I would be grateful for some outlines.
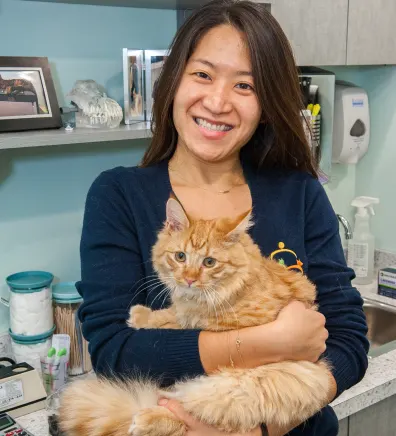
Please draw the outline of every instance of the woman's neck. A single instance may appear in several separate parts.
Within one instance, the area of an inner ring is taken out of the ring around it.
[[[173,156],[170,161],[169,168],[172,176],[178,183],[190,186],[205,186],[220,190],[228,189],[232,186],[245,183],[242,167],[238,155],[233,156],[226,160],[219,162],[206,162],[198,159],[183,147],[178,146]]]

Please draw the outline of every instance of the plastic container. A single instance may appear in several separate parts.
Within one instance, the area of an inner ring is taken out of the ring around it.
[[[19,335],[15,334],[10,331],[12,353],[16,363],[20,363],[25,362],[29,364],[38,371],[41,376],[42,373],[40,359],[46,356],[51,346],[51,342],[55,327],[54,325],[50,330],[40,335],[31,336]]]
[[[77,314],[77,312],[83,300],[75,286],[75,282],[64,282],[53,286],[52,294],[53,294],[54,317],[57,334],[66,334],[70,336],[69,376],[84,374],[92,370],[91,360],[88,350],[88,342],[82,337],[81,326]]]
[[[353,234],[353,238],[348,241],[348,266],[354,269],[356,277],[353,283],[360,284],[370,284],[374,279],[374,265],[375,239],[370,230],[370,219],[374,214],[373,205],[379,203],[379,198],[361,196],[356,198],[352,201],[351,205],[357,208],[357,212],[355,215],[355,224]]]
[[[5,279],[9,287],[9,298],[1,297],[1,302],[10,308],[10,328],[12,333],[16,335],[33,336],[40,335],[49,331],[54,325],[52,306],[52,294],[50,286],[53,280],[53,276],[51,273],[42,271],[24,271],[9,276]]]

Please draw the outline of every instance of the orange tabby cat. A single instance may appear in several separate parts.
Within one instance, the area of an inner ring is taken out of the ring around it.
[[[183,436],[186,431],[184,424],[165,408],[157,406],[159,395],[179,400],[187,411],[206,423],[229,432],[246,432],[264,423],[282,425],[305,420],[325,406],[329,388],[328,366],[324,360],[315,364],[304,361],[286,361],[266,365],[251,369],[225,368],[214,374],[178,382],[170,390],[160,391],[154,383],[130,380],[127,384],[103,380],[91,380],[74,383],[66,391],[63,398],[60,416],[61,428],[72,436],[105,436],[128,434],[135,436]],[[258,247],[247,233],[250,223],[250,213],[236,222],[228,220],[190,221],[177,201],[170,198],[167,204],[167,221],[153,249],[153,264],[159,276],[169,289],[172,305],[167,309],[155,311],[140,305],[131,307],[128,323],[132,328],[195,328],[214,331],[235,329],[268,323],[275,320],[280,310],[294,299],[314,307],[315,288],[303,274],[288,270],[283,266],[262,256]]]

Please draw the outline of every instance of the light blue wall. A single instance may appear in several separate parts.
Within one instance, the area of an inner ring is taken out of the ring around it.
[[[380,198],[380,205],[375,207],[376,214],[371,221],[372,231],[376,238],[376,248],[396,253],[396,234],[395,230],[396,212],[395,192],[396,182],[394,178],[396,158],[396,66],[366,66],[364,67],[349,67],[327,68],[335,71],[337,79],[347,80],[365,89],[369,98],[371,123],[371,135],[369,149],[367,153],[357,165],[333,165],[333,172],[334,178],[327,189],[334,206],[353,221],[355,211],[350,205],[350,200],[356,196],[363,195]]]
[[[13,272],[28,269],[42,269],[50,271],[60,280],[77,280],[80,275],[78,247],[85,196],[92,181],[101,171],[119,165],[134,165],[138,163],[147,145],[144,141],[123,142],[10,150],[0,152],[0,292],[5,292],[4,277]],[[64,96],[70,89],[76,79],[94,79],[106,87],[110,97],[122,102],[122,47],[156,49],[167,48],[176,30],[176,13],[172,11],[57,4],[11,0],[0,0],[0,26],[1,56],[48,56],[60,104],[64,104]],[[6,327],[7,311],[0,307],[0,331]]]
[[[0,0],[0,26],[1,56],[45,56],[49,58],[60,105],[64,103],[64,96],[71,88],[76,79],[93,79],[104,85],[110,96],[120,102],[122,101],[122,47],[133,48],[160,49],[167,48],[177,28],[175,11],[80,5],[14,0]]]
[[[390,67],[378,67],[367,69],[362,85],[368,90],[371,111],[371,141],[369,150],[367,154],[357,167],[356,176],[356,194],[379,197],[381,203],[376,208],[377,215],[372,219],[372,229],[377,239],[376,243],[377,247],[389,251],[396,252],[396,181],[395,177],[396,159],[396,66]]]

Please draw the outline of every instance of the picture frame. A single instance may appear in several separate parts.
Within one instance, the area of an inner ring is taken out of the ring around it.
[[[145,85],[146,99],[146,119],[147,121],[151,120],[152,114],[152,110],[154,99],[155,89],[157,81],[161,73],[164,64],[169,54],[169,50],[144,50],[145,66],[145,79],[146,87]]]
[[[145,121],[145,110],[144,67],[144,52],[145,51],[125,48],[123,50],[123,70],[124,92],[124,120],[125,124],[132,124],[136,122],[140,122]]]
[[[0,132],[21,131],[40,129],[54,129],[62,127],[61,115],[52,78],[49,62],[47,57],[12,57],[0,56]]]

